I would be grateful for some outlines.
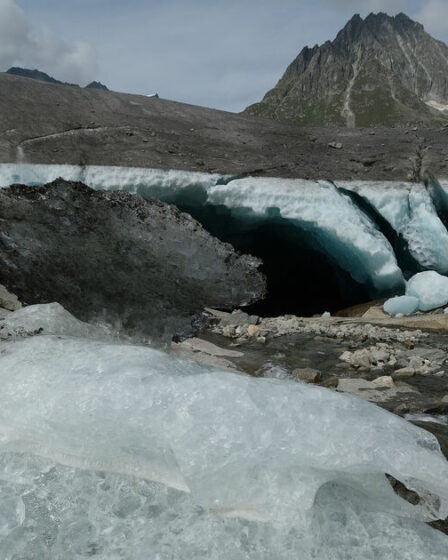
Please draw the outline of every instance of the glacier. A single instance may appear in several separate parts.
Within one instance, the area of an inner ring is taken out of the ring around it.
[[[33,328],[42,332],[26,337],[27,316],[23,310],[9,315],[1,324],[9,336],[0,343],[0,555],[3,559],[54,560],[69,558],[198,560],[270,560],[317,559],[445,560],[448,538],[423,522],[448,515],[448,465],[433,435],[363,400],[305,384],[283,380],[246,377],[175,358],[153,348],[86,336],[75,318],[54,307],[37,306],[32,312]],[[385,477],[386,472],[420,495],[420,504],[412,505],[396,495]]]
[[[232,243],[238,250],[255,254],[264,260],[268,278],[274,278],[269,286],[270,294],[277,289],[277,297],[281,299],[281,292],[287,292],[291,301],[303,291],[302,300],[318,297],[312,287],[303,285],[307,272],[317,280],[316,292],[325,292],[325,280],[335,286],[336,301],[323,300],[315,312],[340,309],[343,305],[379,297],[389,297],[403,293],[406,279],[423,270],[434,270],[442,274],[448,273],[448,185],[431,178],[424,184],[393,181],[378,182],[357,180],[336,182],[258,177],[245,177],[184,171],[106,166],[83,166],[13,163],[0,165],[0,187],[6,187],[13,183],[22,183],[32,186],[42,185],[60,176],[68,180],[83,181],[94,189],[123,190],[146,197],[154,197],[176,205],[182,210],[188,212],[216,237]],[[276,255],[280,246],[284,248],[282,256]],[[321,261],[321,265],[312,268],[312,263]],[[296,288],[291,276],[296,278]]]

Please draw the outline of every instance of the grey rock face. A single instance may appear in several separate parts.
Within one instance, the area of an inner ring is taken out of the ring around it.
[[[423,26],[402,14],[393,17],[381,13],[368,15],[364,20],[356,14],[339,33],[334,41],[327,41],[322,46],[306,47],[290,65],[276,86],[266,94],[262,101],[245,109],[247,114],[291,120],[303,124],[329,124],[353,126],[388,125],[414,123],[433,124],[446,120],[448,107],[448,47],[425,32]]]
[[[41,188],[29,188],[19,184],[0,191],[0,282],[29,304],[57,301],[81,320],[106,320],[122,326],[126,332],[166,338],[187,328],[193,316],[206,306],[229,308],[253,302],[263,296],[265,288],[264,276],[256,270],[261,263],[254,257],[236,254],[232,247],[213,238],[193,219],[170,205],[121,192],[94,191],[83,184],[57,180]]]

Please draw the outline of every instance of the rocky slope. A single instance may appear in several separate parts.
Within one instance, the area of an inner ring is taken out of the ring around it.
[[[260,261],[253,257],[237,254],[232,247],[213,238],[190,216],[167,204],[122,192],[94,191],[85,185],[58,180],[44,187],[32,189],[18,185],[0,191],[0,283],[18,295],[26,304],[59,302],[82,319],[103,320],[121,327],[128,333],[164,338],[187,331],[193,317],[206,305],[230,308],[256,300],[264,295],[264,277],[257,271]]]
[[[260,119],[166,100],[92,89],[65,87],[0,73],[0,162],[56,163],[134,166],[225,173],[320,179],[405,179],[412,169],[417,150],[422,143],[429,148],[425,153],[425,162],[438,177],[448,177],[446,157],[446,129],[423,130],[380,128],[374,130],[338,128],[307,128],[270,119]]]
[[[262,101],[245,109],[247,114],[289,120],[306,125],[337,125],[349,127],[379,125],[435,124],[446,120],[448,116],[448,83],[446,76],[448,69],[448,47],[425,32],[423,26],[402,14],[392,17],[382,13],[368,15],[364,20],[356,14],[339,33],[334,41],[327,41],[322,46],[305,47],[288,68],[276,86],[266,94]]]

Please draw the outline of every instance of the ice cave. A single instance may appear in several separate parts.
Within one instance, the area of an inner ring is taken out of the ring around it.
[[[376,298],[389,297],[405,293],[405,280],[426,269],[448,274],[448,199],[447,186],[430,176],[425,184],[386,182],[340,181],[336,182],[289,179],[225,176],[195,172],[120,167],[16,164],[0,164],[0,188],[15,183],[39,186],[60,177],[69,180],[82,181],[96,189],[124,190],[146,197],[154,197],[176,205],[193,216],[212,234],[243,252],[261,257],[264,263],[263,268],[268,280],[268,294],[265,300],[254,305],[251,311],[265,315],[292,313],[307,315],[338,310],[348,306]]]

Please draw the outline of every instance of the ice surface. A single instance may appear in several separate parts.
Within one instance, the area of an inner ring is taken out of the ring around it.
[[[165,191],[169,191],[173,194],[192,186],[207,187],[215,184],[225,176],[214,174],[174,170],[164,170],[148,168],[105,166],[46,165],[42,164],[14,164],[0,164],[0,188],[8,187],[14,183],[24,184],[32,186],[41,186],[60,177],[66,180],[83,182],[94,189],[115,190],[123,190],[145,196],[156,196]]]
[[[427,311],[441,307],[448,303],[448,278],[441,275],[434,271],[425,271],[415,275],[407,282],[406,291],[406,295],[418,298],[419,302],[419,309],[422,311]]]
[[[437,213],[430,195],[424,185],[399,182],[353,182],[339,181],[338,185],[358,193],[370,203],[408,243],[410,253],[422,267],[444,273],[448,272],[448,233]]]
[[[384,303],[383,307],[384,311],[390,315],[396,316],[397,314],[404,315],[409,315],[417,311],[419,304],[418,298],[411,296],[398,296],[389,299]]]
[[[332,183],[268,178],[246,178],[232,181],[226,185],[220,185],[209,189],[207,203],[214,205],[224,205],[238,213],[245,209],[257,216],[267,216],[272,209],[277,209],[280,216],[295,223],[310,234],[316,241],[316,245],[325,253],[332,258],[356,280],[364,284],[370,284],[378,291],[399,287],[403,281],[401,272],[398,267],[392,247],[387,240],[366,215],[362,213],[348,197],[341,194]]]
[[[5,338],[37,333],[50,334],[56,334],[68,336],[100,339],[109,338],[110,336],[107,330],[96,327],[77,319],[59,304],[55,302],[50,304],[31,305],[8,315],[4,320],[0,322],[0,338]]]
[[[432,435],[365,401],[321,388],[282,380],[244,377],[176,359],[152,348],[57,335],[39,335],[0,343],[0,558],[36,560],[82,558],[142,560],[152,559],[193,560],[374,559],[407,560],[446,559],[448,539],[421,521],[448,514],[448,465]],[[383,473],[390,474],[424,497],[422,505],[412,506],[394,494]],[[61,328],[67,329],[66,317],[62,317]]]

